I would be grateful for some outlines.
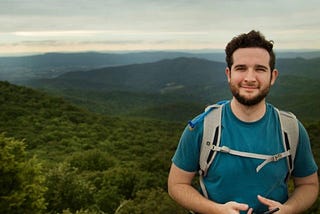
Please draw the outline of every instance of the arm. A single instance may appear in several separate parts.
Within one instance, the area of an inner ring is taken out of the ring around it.
[[[311,175],[306,177],[298,178],[294,178],[294,181],[295,189],[293,193],[285,204],[286,206],[291,207],[291,209],[290,213],[300,213],[310,208],[317,198],[318,196],[319,188],[318,177],[317,173],[315,173]]]
[[[188,172],[183,170],[172,164],[169,175],[168,182],[168,191],[170,196],[178,203],[184,207],[198,213],[210,214],[237,213],[241,210],[248,210],[248,205],[235,202],[229,202],[225,204],[219,204],[209,200],[201,195],[191,184],[194,177],[196,173],[194,172]]]
[[[301,213],[309,208],[310,208],[317,198],[319,189],[318,177],[317,173],[315,173],[309,176],[300,178],[296,177],[294,179],[294,183],[295,187],[294,191],[287,201],[287,202],[283,204],[283,205],[278,202],[259,196],[258,197],[259,201],[264,204],[268,206],[270,210],[271,209],[276,207],[280,207],[280,211],[276,213],[279,214],[289,214]]]

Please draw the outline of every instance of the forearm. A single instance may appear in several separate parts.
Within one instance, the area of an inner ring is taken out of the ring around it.
[[[193,211],[199,213],[208,213],[212,214],[217,213],[221,213],[219,210],[221,205],[212,201],[211,201],[204,197],[193,187],[187,184],[178,184],[173,187],[169,188],[169,195],[178,203],[185,208]]]
[[[206,214],[210,214],[239,213],[240,210],[244,211],[249,209],[248,205],[235,202],[231,201],[224,204],[220,204],[212,201],[206,198],[199,193],[191,184],[194,177],[196,173],[194,172],[188,172],[181,169],[172,164],[169,175],[168,180],[168,191],[170,196],[178,203],[182,206],[188,209],[198,213]]]
[[[288,210],[290,214],[301,213],[305,211],[312,206],[312,205],[316,200],[318,196],[319,191],[319,187],[317,179],[317,178],[313,180],[315,181],[302,184],[296,184],[295,190],[284,205]],[[313,177],[317,176],[318,175],[313,175]]]
[[[318,195],[318,190],[315,186],[311,185],[307,185],[305,186],[297,187],[286,203],[284,205],[290,210],[290,214],[301,213],[305,211],[312,206],[312,205],[315,201]]]

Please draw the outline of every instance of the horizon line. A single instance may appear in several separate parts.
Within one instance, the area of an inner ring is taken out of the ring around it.
[[[37,55],[54,54],[67,54],[88,53],[100,53],[105,54],[109,53],[118,54],[133,53],[154,52],[172,52],[193,53],[205,54],[216,53],[224,53],[225,49],[213,49],[207,48],[209,49],[151,49],[129,50],[104,50],[106,51],[100,50],[94,50],[72,51],[58,51],[36,52],[27,52],[5,53],[1,53],[0,51],[0,57],[14,57],[33,56]],[[291,52],[295,53],[312,52],[320,52],[320,49],[303,48],[297,49],[285,48],[283,49],[278,49],[273,51],[276,53]]]

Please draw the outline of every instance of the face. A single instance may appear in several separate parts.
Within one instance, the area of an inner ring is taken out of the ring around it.
[[[233,64],[230,71],[230,69],[226,67],[226,73],[231,91],[235,99],[242,104],[248,106],[256,105],[265,99],[271,87],[274,83],[278,75],[278,71],[276,70],[271,71],[269,64],[270,57],[268,52],[261,48],[241,48],[236,50],[233,54]]]

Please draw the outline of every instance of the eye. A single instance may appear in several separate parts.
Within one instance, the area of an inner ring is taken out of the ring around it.
[[[246,66],[237,66],[233,69],[236,71],[245,71],[246,70]]]
[[[266,72],[269,70],[264,66],[258,66],[254,69],[258,72]]]
[[[265,72],[266,70],[262,68],[257,68],[259,69],[255,69],[260,72]]]

